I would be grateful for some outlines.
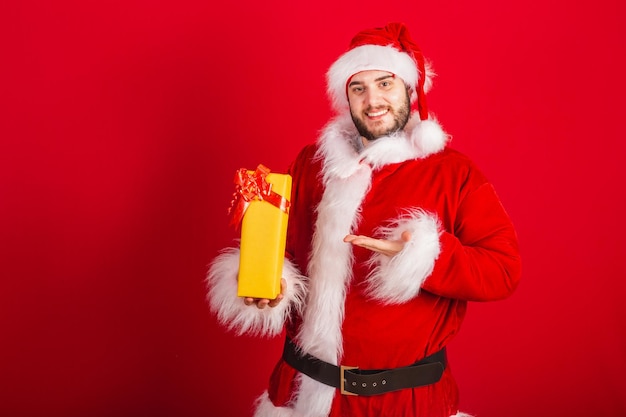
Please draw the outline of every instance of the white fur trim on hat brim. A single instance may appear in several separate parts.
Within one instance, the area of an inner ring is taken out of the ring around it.
[[[347,82],[354,75],[365,70],[377,70],[390,72],[401,78],[414,92],[418,79],[418,70],[415,61],[406,53],[398,50],[392,46],[370,45],[363,45],[354,48],[340,56],[333,64],[327,73],[328,93],[332,100],[334,108],[338,111],[344,111],[348,106],[346,92]]]
[[[243,298],[237,296],[237,279],[239,268],[239,260],[240,252],[238,248],[227,248],[214,259],[209,268],[206,281],[208,289],[207,299],[211,309],[217,316],[219,323],[240,335],[245,334],[267,336],[275,336],[281,333],[286,319],[293,308],[300,309],[303,303],[305,290],[304,279],[295,266],[286,258],[284,262],[282,277],[287,283],[283,299],[277,306],[260,309],[255,306],[246,306]]]
[[[403,232],[407,231],[411,233],[411,238],[399,253],[392,257],[376,252],[369,261],[374,268],[368,277],[368,296],[388,304],[397,304],[406,302],[418,295],[422,284],[431,274],[441,249],[440,244],[440,226],[436,217],[420,209],[413,209],[387,227],[378,230],[384,240],[400,240]]]

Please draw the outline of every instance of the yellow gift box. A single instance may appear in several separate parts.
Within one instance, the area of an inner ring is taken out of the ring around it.
[[[236,176],[237,191],[233,203],[233,207],[237,206],[235,216],[242,217],[241,222],[240,260],[238,278],[238,296],[245,297],[275,299],[280,292],[280,285],[284,261],[288,219],[288,212],[292,181],[291,175],[272,173],[265,167],[260,164],[256,171],[239,170]]]

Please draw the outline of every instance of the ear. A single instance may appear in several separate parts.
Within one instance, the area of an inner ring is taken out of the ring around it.
[[[407,95],[409,98],[410,104],[413,104],[417,98],[417,94],[415,91],[415,89],[405,82],[406,92],[407,90]]]

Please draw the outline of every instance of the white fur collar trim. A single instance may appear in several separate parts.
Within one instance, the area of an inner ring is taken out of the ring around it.
[[[423,158],[439,152],[444,149],[450,138],[444,131],[436,119],[431,116],[428,120],[420,121],[417,113],[413,113],[410,118],[405,129],[385,137],[379,138],[368,147],[363,149],[359,135],[349,115],[340,116],[334,119],[325,127],[319,140],[320,148],[317,155],[323,160],[324,183],[327,183],[330,178],[348,178],[358,171],[360,164],[367,163],[373,170],[389,164],[397,163],[413,159]]]

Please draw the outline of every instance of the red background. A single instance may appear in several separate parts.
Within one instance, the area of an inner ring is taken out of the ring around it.
[[[323,1],[308,5],[286,0],[262,2],[145,1],[63,2],[9,1],[0,6],[2,103],[0,141],[0,416],[250,416],[251,401],[261,393],[280,348],[280,341],[236,337],[219,329],[204,300],[204,274],[212,257],[235,238],[226,217],[235,169],[263,164],[282,172],[298,150],[313,139],[330,115],[323,84],[325,71],[357,30],[395,20],[406,22],[439,75],[428,103],[453,139],[452,145],[472,157],[495,185],[518,230],[524,262],[523,282],[514,296],[504,302],[471,305],[464,328],[449,350],[461,391],[462,409],[480,416],[626,416],[626,342],[624,182],[625,4],[622,0],[435,1],[361,2]]]

